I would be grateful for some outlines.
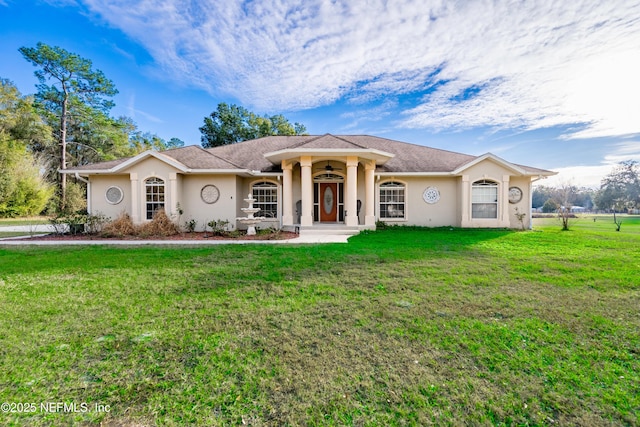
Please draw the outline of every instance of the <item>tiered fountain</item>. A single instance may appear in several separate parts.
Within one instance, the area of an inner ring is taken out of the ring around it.
[[[255,225],[259,223],[265,219],[265,217],[254,217],[254,214],[258,212],[261,208],[254,208],[253,204],[255,200],[250,192],[244,201],[248,203],[248,208],[241,208],[242,211],[247,214],[247,217],[239,217],[235,219],[240,222],[247,225],[247,235],[255,235],[256,233]]]

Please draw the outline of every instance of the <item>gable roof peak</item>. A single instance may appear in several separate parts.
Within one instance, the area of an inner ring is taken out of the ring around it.
[[[310,136],[291,146],[292,149],[299,148],[344,148],[348,149],[352,148],[363,149],[371,148],[364,145],[357,143],[347,136],[342,135],[338,136],[328,133],[317,136]]]

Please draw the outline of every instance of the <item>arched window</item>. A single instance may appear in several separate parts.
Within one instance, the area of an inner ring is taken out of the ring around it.
[[[278,191],[276,184],[268,182],[260,182],[252,185],[252,192],[255,202],[253,203],[254,207],[262,209],[255,216],[263,216],[269,218],[277,218],[278,214]]]
[[[496,182],[485,180],[481,180],[473,183],[472,186],[472,218],[483,219],[496,219],[498,212],[498,185]]]
[[[156,177],[145,179],[146,207],[146,219],[151,220],[157,211],[164,208],[165,198],[165,185],[163,180]]]
[[[404,219],[406,210],[405,207],[405,185],[399,182],[392,182],[394,181],[380,184],[379,189],[379,205],[380,219]]]

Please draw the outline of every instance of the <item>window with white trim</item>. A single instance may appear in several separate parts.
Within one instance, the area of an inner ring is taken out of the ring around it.
[[[262,209],[257,213],[256,216],[263,216],[267,218],[278,218],[278,189],[276,184],[268,182],[260,182],[252,185],[252,192],[254,200],[253,206]]]
[[[498,216],[498,184],[495,182],[487,180],[481,180],[473,183],[472,186],[472,218],[477,219],[496,219]]]
[[[151,220],[157,211],[164,208],[165,198],[165,185],[163,180],[156,177],[145,179],[146,208],[146,219]]]
[[[406,189],[404,184],[399,182],[391,181],[379,185],[379,211],[380,219],[405,219],[405,191]]]

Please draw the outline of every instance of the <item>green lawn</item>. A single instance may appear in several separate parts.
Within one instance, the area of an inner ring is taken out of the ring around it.
[[[640,223],[600,229],[597,225],[560,232],[557,222],[526,232],[448,229],[392,229],[358,235],[345,244],[292,246],[232,245],[203,248],[141,247],[0,248],[0,402],[37,404],[29,411],[0,413],[1,425],[64,425],[87,422],[112,426],[165,425],[358,425],[581,425],[585,426],[640,425]],[[56,401],[77,406],[57,409]]]

